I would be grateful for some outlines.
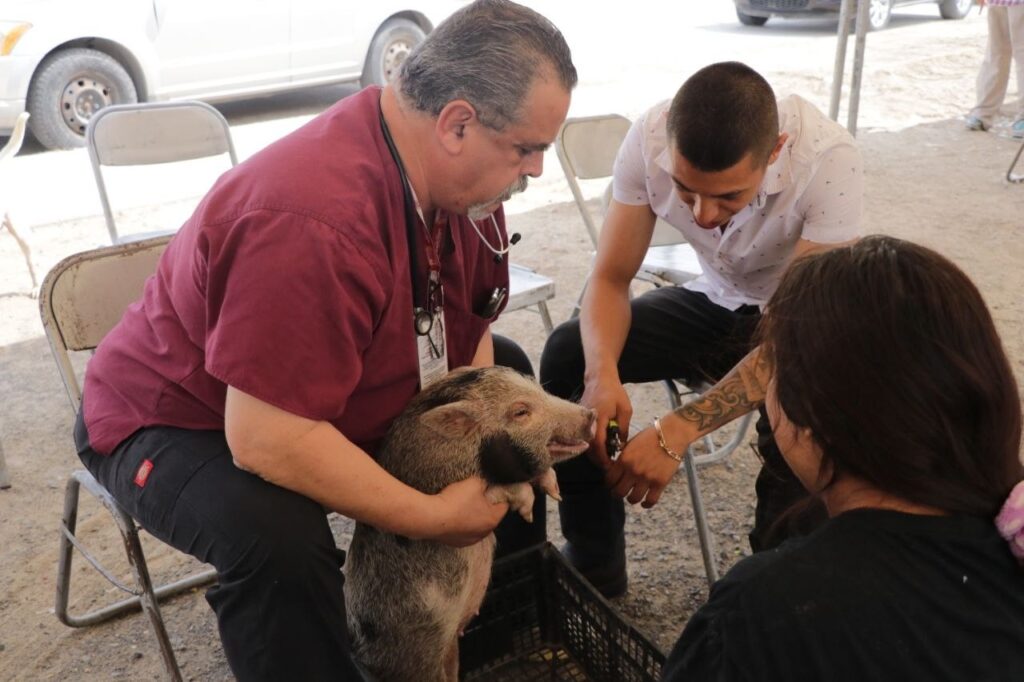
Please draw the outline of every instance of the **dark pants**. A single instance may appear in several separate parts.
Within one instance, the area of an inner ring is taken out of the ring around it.
[[[632,322],[617,369],[624,384],[675,378],[694,383],[702,380],[717,381],[749,352],[760,315],[757,306],[745,306],[734,312],[713,303],[704,295],[679,287],[664,287],[649,292],[631,301]],[[616,555],[624,551],[624,503],[604,488],[602,472],[585,456],[560,464],[557,473],[563,501],[559,505],[562,530],[582,568],[621,561]],[[749,537],[752,548],[756,551],[777,545],[790,531],[776,527],[776,520],[806,493],[783,460],[773,440],[764,410],[758,423],[759,447],[764,464],[756,485],[758,499],[755,526]],[[557,396],[577,401],[583,392],[584,361],[578,320],[571,320],[559,326],[549,338],[541,358],[540,379],[546,390]],[[813,519],[803,525],[811,528],[818,522]],[[825,519],[820,510],[811,516]],[[636,424],[633,431],[647,425]]]
[[[80,416],[74,432],[79,455],[86,467],[142,527],[160,540],[217,568],[218,582],[205,594],[217,617],[223,648],[234,675],[241,680],[362,680],[351,656],[347,635],[342,571],[345,553],[335,545],[324,509],[316,502],[235,468],[223,431],[198,431],[167,427],[143,428],[121,443],[110,457],[92,451]],[[525,524],[518,515],[510,515],[499,529],[499,543],[506,552],[544,540],[544,499],[538,494],[534,525]],[[496,361],[532,374],[527,356],[513,342],[496,337]],[[135,481],[145,459],[153,465],[142,486]]]

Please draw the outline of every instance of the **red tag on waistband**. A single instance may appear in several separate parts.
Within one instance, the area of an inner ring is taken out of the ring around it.
[[[144,487],[149,476],[154,466],[151,460],[145,459],[141,464],[138,469],[133,482],[139,487]]]

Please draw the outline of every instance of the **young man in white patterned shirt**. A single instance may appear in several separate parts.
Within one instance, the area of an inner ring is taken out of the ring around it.
[[[608,597],[626,590],[623,498],[652,507],[679,467],[675,457],[699,437],[761,405],[767,373],[751,340],[762,310],[789,263],[800,255],[849,243],[858,236],[863,210],[863,162],[851,136],[807,101],[793,95],[777,102],[770,84],[744,64],[728,61],[703,68],[686,81],[671,102],[660,103],[636,121],[624,140],[616,160],[612,197],[579,319],[562,324],[547,341],[541,361],[540,381],[555,395],[578,399],[598,412],[597,438],[589,456],[563,464],[558,473],[563,500],[560,512],[568,559]],[[751,545],[755,551],[772,547],[786,537],[812,528],[825,514],[814,508],[784,524],[775,523],[805,492],[778,454],[764,413],[758,424],[759,446],[765,462],[757,483],[758,507]],[[664,416],[638,434],[613,462],[606,453],[605,426],[614,418],[626,435],[633,411],[623,384],[668,379],[720,381],[704,396]],[[676,228],[698,253],[702,275],[680,287],[662,287],[630,300],[629,287],[643,260],[658,217]]]

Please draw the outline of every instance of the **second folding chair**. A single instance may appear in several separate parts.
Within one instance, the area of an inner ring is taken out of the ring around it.
[[[117,105],[102,108],[90,120],[86,135],[88,150],[111,242],[116,244],[127,239],[142,238],[153,234],[122,236],[115,221],[103,169],[105,167],[154,165],[226,155],[225,170],[238,163],[227,120],[215,109],[206,103],[195,101],[176,102]],[[178,226],[160,231],[169,233]]]

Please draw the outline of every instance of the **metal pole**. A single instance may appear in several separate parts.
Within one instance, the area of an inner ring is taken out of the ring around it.
[[[6,464],[2,447],[2,443],[0,443],[0,489],[6,489],[11,487],[10,479]]]
[[[869,24],[869,18],[870,0],[858,0],[858,9],[856,23],[856,38],[855,47],[847,128],[851,135],[856,135],[858,111],[863,68],[867,28]]]
[[[838,120],[843,83],[847,44],[852,13],[851,6],[855,0],[842,0],[840,10],[835,59],[829,116],[834,121]]]

